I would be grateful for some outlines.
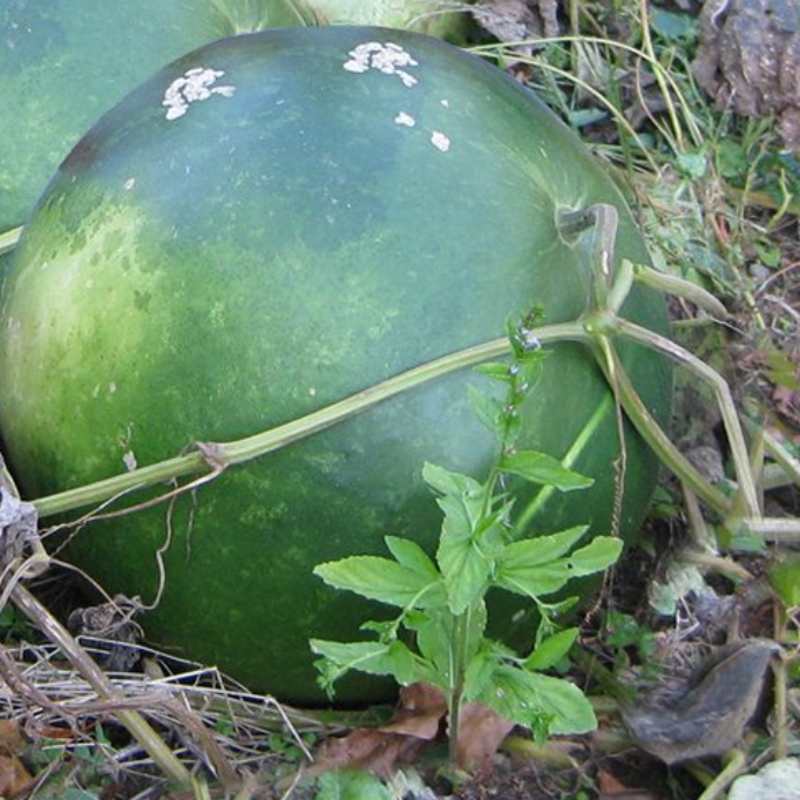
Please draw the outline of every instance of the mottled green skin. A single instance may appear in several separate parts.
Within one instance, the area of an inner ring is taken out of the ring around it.
[[[120,473],[128,453],[142,466],[176,454],[195,440],[227,442],[290,420],[431,359],[503,335],[506,320],[541,302],[550,323],[575,318],[588,304],[587,248],[562,242],[555,228],[556,209],[606,201],[621,208],[618,256],[645,262],[647,252],[615,187],[577,140],[536,99],[493,67],[431,38],[379,29],[335,28],[274,31],[215,43],[168,66],[99,121],[62,165],[33,216],[0,304],[0,424],[13,468],[29,499]],[[419,474],[425,460],[481,477],[493,455],[493,440],[471,412],[465,386],[486,381],[466,370],[408,392],[341,425],[228,473],[180,504],[174,517],[163,601],[143,622],[151,640],[224,669],[252,687],[301,704],[319,701],[307,638],[351,639],[370,608],[351,596],[329,590],[310,573],[315,564],[350,554],[383,552],[384,533],[413,537],[433,550],[441,517]],[[608,531],[618,445],[609,393],[588,353],[576,345],[558,345],[548,360],[541,384],[526,407],[526,443],[562,458],[588,424],[595,424],[574,465],[597,480],[592,491],[550,496],[533,521],[542,533],[586,521],[596,533]],[[167,535],[164,507],[82,530],[67,553],[110,590],[152,598],[158,577],[154,552]],[[658,466],[636,435],[629,438],[623,531],[633,535],[647,509]],[[348,72],[349,50],[371,40],[398,43],[417,60],[415,85],[407,88],[397,74]],[[225,71],[215,85],[236,87],[232,96],[215,95],[190,105],[183,116],[168,121],[162,101],[169,84],[195,66]],[[628,349],[626,358],[635,381],[657,420],[668,418],[671,376],[663,361],[651,354]],[[667,326],[662,298],[636,289],[624,313],[663,332]],[[382,697],[385,687],[361,681],[343,689],[342,702]],[[516,603],[495,612],[496,630],[508,635]],[[446,152],[430,142],[434,130],[450,138]],[[401,111],[416,119],[414,128],[395,121]],[[520,511],[534,498],[520,493]]]
[[[164,65],[194,49],[222,37],[300,23],[302,17],[288,0],[39,0],[1,0],[0,11],[0,141],[0,232],[23,223],[61,160],[99,116]],[[407,2],[356,2],[342,4],[342,0],[322,1],[311,4],[333,22],[367,23],[406,27],[409,23],[424,26],[428,33],[455,35],[462,15],[428,15],[436,3],[429,0],[410,6]]]

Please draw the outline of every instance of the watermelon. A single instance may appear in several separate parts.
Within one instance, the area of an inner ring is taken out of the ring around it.
[[[590,302],[591,235],[563,236],[559,215],[603,201],[620,210],[616,258],[647,263],[645,245],[613,181],[571,132],[528,91],[494,67],[434,38],[385,28],[332,27],[276,30],[225,39],[202,47],[167,66],[100,118],[65,159],[35,208],[0,296],[0,428],[12,469],[27,499],[40,498],[174,456],[198,442],[233,441],[311,413],[418,366],[504,335],[507,323],[541,304],[548,323],[577,319]],[[410,389],[339,424],[238,467],[169,506],[165,504],[80,528],[62,553],[111,591],[159,602],[142,620],[150,641],[174,653],[218,666],[253,689],[302,705],[322,702],[307,639],[359,638],[358,625],[381,609],[329,588],[311,574],[314,565],[354,554],[384,553],[383,535],[409,536],[433,553],[441,524],[440,512],[420,476],[426,461],[482,478],[496,455],[494,439],[472,412],[468,388],[487,390],[485,378],[466,368]],[[517,512],[529,518],[532,536],[585,522],[595,535],[610,530],[619,444],[612,396],[589,350],[576,343],[557,343],[546,360],[542,379],[523,409],[523,445],[564,459],[596,482],[589,491],[564,494],[516,486]],[[621,534],[636,535],[657,480],[657,461],[630,428]],[[622,347],[624,362],[655,420],[667,423],[672,373],[662,358],[633,345]],[[668,329],[661,296],[636,286],[622,314],[661,333]],[[511,641],[532,631],[523,601],[492,605],[493,634]],[[343,704],[386,698],[386,685],[359,680],[340,688]],[[133,504],[170,489],[164,486],[125,499]]]
[[[4,0],[0,12],[0,108],[7,110],[0,117],[0,233],[23,222],[57,166],[92,123],[104,112],[160,67],[191,50],[222,37],[324,19],[332,23],[381,24],[393,27],[417,27],[435,35],[457,36],[467,15],[444,11],[436,0],[381,0],[350,2],[335,0],[141,0],[134,2],[110,2],[103,0]]]

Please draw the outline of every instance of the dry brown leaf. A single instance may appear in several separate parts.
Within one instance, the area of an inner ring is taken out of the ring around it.
[[[401,689],[398,706],[391,720],[380,728],[355,730],[344,736],[325,740],[317,751],[314,765],[307,773],[312,776],[338,768],[360,768],[383,777],[391,775],[399,766],[413,761],[424,747],[438,737],[447,712],[445,697],[441,689],[429,684],[418,683]],[[462,708],[458,752],[459,766],[466,768],[481,768],[486,766],[514,725],[485,705],[469,703]]]
[[[307,773],[312,776],[338,768],[359,768],[387,778],[401,765],[411,762],[426,744],[437,737],[443,717],[446,713],[446,705],[442,691],[436,687],[426,684],[418,683],[402,689],[397,709],[389,723],[377,729],[357,729],[343,737],[331,738],[324,741],[317,752],[314,765]]]
[[[599,768],[598,770],[597,781],[602,797],[615,797],[630,791],[629,787],[624,784],[620,781],[612,774],[605,769]]]
[[[446,716],[447,707],[443,691],[435,686],[423,683],[416,683],[401,689],[399,703],[391,721],[380,729],[385,732],[404,734],[432,741],[437,736],[442,720]]]
[[[645,699],[637,706],[623,709],[623,719],[635,744],[670,765],[691,759],[718,755],[738,745],[763,693],[769,662],[780,647],[772,640],[752,638],[722,647],[695,674],[696,685],[687,685],[676,701],[670,704],[648,704]]]
[[[314,766],[308,770],[307,775],[313,776],[339,768],[356,768],[368,771],[381,777],[388,777],[394,773],[400,765],[411,763],[428,740],[402,734],[390,733],[377,729],[357,729],[343,737],[326,739],[322,744],[317,753]]]
[[[11,798],[17,796],[30,787],[35,782],[33,778],[19,759],[13,756],[8,756],[4,755],[0,757],[0,795],[4,798]]]
[[[12,756],[22,753],[25,747],[25,741],[17,722],[13,720],[0,720],[0,754]]]
[[[463,708],[460,715],[460,732],[457,753],[459,766],[463,768],[486,768],[504,740],[514,727],[513,723],[497,714],[494,710],[484,704],[468,703]]]

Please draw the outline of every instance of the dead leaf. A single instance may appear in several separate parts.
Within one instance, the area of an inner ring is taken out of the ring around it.
[[[540,39],[544,37],[553,37],[559,34],[558,12],[556,0],[535,0],[531,3],[524,0],[482,0],[469,9],[478,23],[502,42],[517,42],[523,40]]]
[[[355,730],[343,737],[331,738],[324,741],[317,752],[314,766],[306,773],[313,776],[338,768],[359,768],[387,778],[402,764],[410,763],[428,743],[436,738],[447,709],[443,692],[432,685],[417,683],[402,689],[397,709],[389,723],[379,728]]]
[[[0,795],[4,798],[11,798],[22,793],[33,784],[34,779],[19,759],[13,756],[2,755],[0,758]]]
[[[800,147],[800,93],[797,88],[797,74],[800,67],[800,9],[795,3],[784,0],[707,0],[700,15],[700,46],[692,66],[697,81],[716,101],[719,107],[742,115],[778,117],[778,129],[788,147],[797,151]]]
[[[623,783],[608,771],[601,768],[598,771],[598,776],[597,780],[600,793],[600,800],[659,800],[656,796],[647,790],[632,788]]]
[[[609,796],[618,795],[628,791],[630,788],[623,784],[612,774],[605,769],[599,768],[598,771],[597,780],[600,791],[604,796]]]
[[[25,748],[25,741],[17,722],[13,720],[0,720],[0,754],[11,756],[17,755],[23,752]]]
[[[433,685],[422,683],[416,683],[401,689],[399,704],[390,722],[379,729],[385,732],[403,734],[427,740],[432,740],[437,737],[442,719],[446,716],[447,707],[443,691]]]
[[[506,737],[516,725],[502,717],[488,706],[476,703],[468,703],[463,708],[460,715],[460,732],[457,753],[459,766],[466,769],[477,768],[486,768]]]
[[[380,777],[390,777],[401,765],[411,763],[428,741],[426,740],[401,734],[388,733],[379,729],[357,729],[343,737],[326,739],[320,747],[313,766],[305,773],[311,777],[336,769],[347,768],[355,768],[368,771]]]
[[[756,708],[764,687],[765,675],[770,659],[780,648],[772,640],[750,639],[722,649],[718,656],[698,674],[699,682],[695,687],[687,687],[680,701],[669,706],[639,706],[623,710],[623,718],[635,744],[670,765],[689,759],[721,754],[739,743]]]
[[[317,751],[314,766],[306,773],[312,777],[336,768],[357,768],[367,770],[382,777],[389,777],[400,766],[412,762],[426,746],[439,736],[447,711],[444,692],[431,684],[417,683],[401,689],[398,706],[391,720],[381,728],[355,730],[344,736],[325,740]],[[462,708],[457,759],[461,767],[480,768],[486,766],[514,725],[501,717],[486,705],[469,703]]]

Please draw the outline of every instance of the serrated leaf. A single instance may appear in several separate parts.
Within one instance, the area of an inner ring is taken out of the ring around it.
[[[580,602],[580,598],[576,596],[572,596],[564,599],[553,602],[544,602],[539,598],[537,605],[540,610],[545,611],[550,615],[556,617],[565,614]]]
[[[622,540],[607,536],[599,536],[594,538],[590,544],[574,552],[569,558],[572,574],[577,577],[593,574],[604,570],[617,561],[622,551],[623,545]]]
[[[313,572],[334,588],[347,590],[376,601],[402,608],[416,607],[424,608],[430,605],[441,605],[443,588],[438,576],[434,579],[389,559],[371,556],[354,556],[334,562],[329,562],[316,566]]]
[[[551,734],[574,734],[585,733],[596,729],[597,723],[591,704],[578,687],[568,681],[531,672],[506,664],[498,667],[495,671],[493,681],[481,695],[480,700],[490,706],[502,716],[519,724],[534,728],[540,728],[544,722]]]
[[[479,649],[468,663],[465,673],[464,692],[464,700],[468,702],[474,701],[481,696],[492,679],[495,669],[506,661],[513,661],[518,660],[516,653],[510,648],[500,642],[484,639],[480,644]]]
[[[430,665],[436,677],[433,683],[443,689],[448,690],[452,677],[452,660],[451,641],[453,632],[452,619],[443,621],[437,616],[433,616],[423,623],[415,626],[416,640],[416,645],[422,658]]]
[[[501,565],[498,569],[496,576],[496,583],[503,588],[516,594],[535,599],[554,593],[562,588],[568,583],[572,576],[566,559],[560,559],[549,564],[533,567],[521,567],[511,568]]]
[[[382,641],[386,641],[390,638],[396,638],[398,624],[397,620],[368,620],[359,625],[359,630],[364,631],[377,633],[379,637]]]
[[[417,659],[404,643],[397,640],[389,643],[377,642],[366,642],[346,643],[324,640],[310,639],[311,651],[322,658],[314,663],[321,675],[321,682],[326,689],[347,673],[354,670],[377,676],[393,676],[398,683],[405,685],[414,682],[417,677]]]
[[[537,484],[552,486],[563,492],[588,488],[593,484],[593,480],[563,466],[560,461],[546,454],[535,451],[521,451],[504,456],[499,467],[503,471],[518,475],[528,481]]]
[[[423,479],[429,486],[441,495],[480,495],[482,490],[481,484],[471,477],[452,471],[431,463],[425,463],[422,472]]]
[[[471,659],[465,672],[464,691],[464,701],[469,702],[484,692],[491,681],[498,662],[491,651],[482,650]]]
[[[553,534],[534,537],[509,544],[505,549],[501,557],[502,564],[511,568],[522,567],[531,567],[548,563],[566,554],[587,532],[588,526],[583,525],[563,530]]]
[[[363,770],[345,769],[347,770],[335,770],[324,773],[318,778],[318,791],[316,795],[316,800],[363,800],[367,798],[371,800],[393,800],[396,796],[380,779],[368,772]]]
[[[487,395],[471,386],[468,386],[468,393],[472,408],[479,421],[495,436],[501,434],[505,426],[504,417],[504,408],[502,402],[495,398]]]
[[[447,592],[449,608],[454,615],[459,615],[486,591],[488,580],[493,570],[494,560],[481,551],[475,541],[471,538],[447,536],[443,534],[437,554],[437,560],[443,575]]]
[[[496,582],[507,590],[533,598],[538,598],[558,591],[573,578],[591,574],[603,570],[617,559],[621,548],[621,541],[610,537],[597,537],[593,542],[569,556],[561,558],[586,531],[586,526],[580,526],[550,536],[536,537],[507,545],[497,561]]]
[[[475,367],[475,371],[489,378],[507,383],[513,380],[513,375],[509,372],[510,366],[508,363],[498,362],[486,362]]]
[[[415,541],[393,536],[386,536],[385,541],[388,548],[398,563],[417,573],[430,577],[432,580],[440,577],[437,568],[433,561]]]
[[[581,734],[593,731],[597,728],[597,722],[592,705],[582,691],[575,685],[567,680],[539,674],[532,674],[531,678],[538,686],[540,694],[544,699],[544,706],[547,713],[552,714],[553,720],[550,727],[551,733],[556,735]]]
[[[527,669],[533,671],[540,671],[548,669],[554,666],[566,656],[573,644],[579,632],[579,628],[573,627],[554,634],[542,641],[525,661],[524,664]]]
[[[459,615],[485,592],[490,577],[494,571],[496,557],[504,548],[504,516],[506,512],[505,507],[485,518],[479,518],[474,529],[467,532],[464,525],[454,526],[445,521],[436,558],[446,586],[450,609],[453,614]]]
[[[456,626],[459,622],[446,608],[439,613],[432,613],[426,623],[416,627],[416,636],[417,646],[424,659],[434,667],[438,676],[434,682],[445,689],[451,688],[455,679],[453,671],[455,665],[452,647],[456,640]],[[466,629],[462,631],[464,638],[461,644],[461,652],[465,662],[471,660],[478,651],[482,643],[487,621],[486,608],[484,602],[478,602],[466,620]]]

